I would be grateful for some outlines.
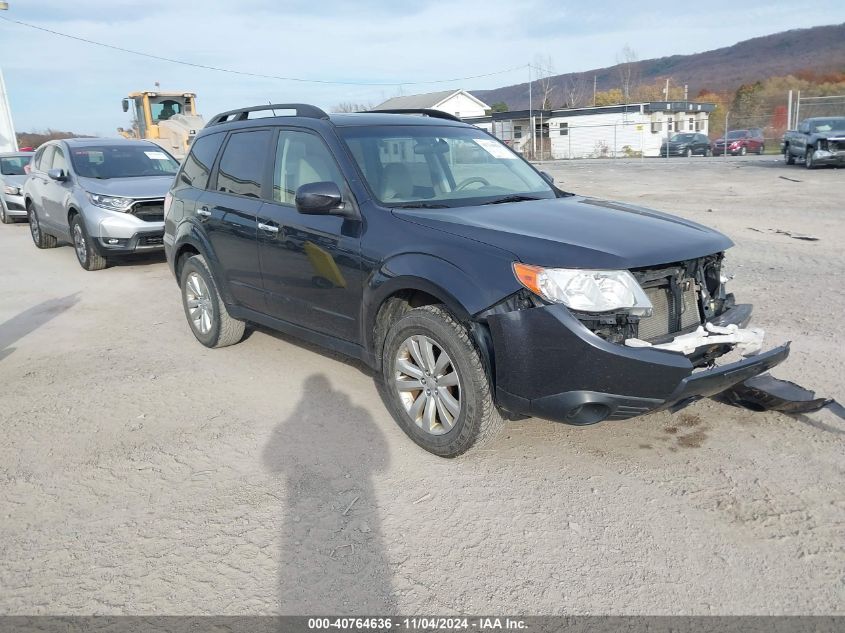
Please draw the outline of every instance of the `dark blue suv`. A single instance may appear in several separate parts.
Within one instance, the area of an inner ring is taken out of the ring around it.
[[[165,251],[181,289],[186,317],[196,338],[210,348],[238,343],[248,321],[280,330],[362,360],[379,373],[387,406],[408,436],[430,452],[450,458],[493,436],[505,420],[534,415],[575,425],[626,419],[654,410],[680,407],[771,368],[788,355],[788,346],[759,354],[762,332],[747,326],[752,308],[726,293],[720,266],[730,239],[706,227],[655,211],[566,193],[496,138],[445,113],[431,110],[328,114],[308,104],[284,104],[236,110],[217,115],[196,138],[165,203]],[[723,367],[693,372],[735,347],[747,357]]]

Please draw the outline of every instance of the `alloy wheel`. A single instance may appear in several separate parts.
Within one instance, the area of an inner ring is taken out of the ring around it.
[[[80,263],[84,265],[87,260],[88,251],[87,250],[87,242],[84,234],[82,230],[81,226],[78,222],[74,224],[73,233],[73,238],[76,254]]]
[[[399,346],[395,360],[394,386],[407,413],[415,424],[426,433],[433,435],[442,435],[452,430],[462,410],[461,383],[456,367],[447,353],[437,342],[425,335],[415,335],[408,338]]]
[[[40,240],[40,229],[36,213],[33,209],[30,209],[29,216],[28,215],[30,229],[32,237],[35,243],[38,244]]]
[[[210,293],[207,285],[203,278],[196,272],[191,272],[187,278],[185,292],[186,298],[186,302],[191,320],[194,327],[197,331],[204,335],[210,331],[212,326],[213,312]]]

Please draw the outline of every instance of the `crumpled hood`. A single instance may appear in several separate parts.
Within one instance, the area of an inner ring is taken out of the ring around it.
[[[719,232],[693,222],[660,212],[627,204],[577,196],[563,198],[438,210],[395,209],[394,213],[400,218],[494,246],[510,252],[521,262],[551,267],[614,269],[626,269],[677,262],[720,252],[733,245],[731,240]]]
[[[104,195],[134,198],[163,198],[170,188],[173,182],[173,176],[156,176],[150,177],[115,178],[111,179],[78,178],[79,184],[86,192]]]

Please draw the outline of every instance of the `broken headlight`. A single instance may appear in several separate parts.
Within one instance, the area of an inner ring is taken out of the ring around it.
[[[547,301],[554,303],[561,303],[574,310],[593,313],[600,313],[618,310],[625,310],[632,315],[644,317],[652,316],[653,306],[634,277],[627,271],[545,268],[514,262],[513,267],[514,274],[521,284]]]

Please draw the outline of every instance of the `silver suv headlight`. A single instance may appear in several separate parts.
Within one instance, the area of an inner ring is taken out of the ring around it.
[[[6,185],[4,188],[4,193],[10,195],[21,195],[21,187],[17,186]]]
[[[129,210],[135,201],[132,198],[118,197],[98,194],[88,193],[88,196],[91,203],[99,207],[114,211],[124,212]]]
[[[600,270],[578,269],[544,268],[515,262],[512,267],[517,280],[524,286],[547,301],[554,303],[561,303],[574,310],[599,313],[626,309],[632,315],[647,317],[652,315],[653,306],[636,280],[628,270]]]

